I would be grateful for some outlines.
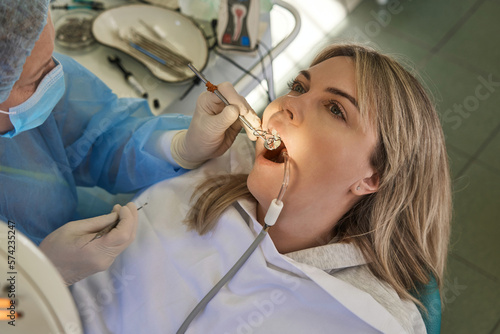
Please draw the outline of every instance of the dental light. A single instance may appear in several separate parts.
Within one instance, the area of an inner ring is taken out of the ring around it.
[[[1,276],[0,285],[0,333],[64,333],[81,334],[82,330],[80,319],[73,299],[57,270],[46,256],[25,236],[16,229],[15,223],[11,221],[7,223],[0,221],[0,272]]]

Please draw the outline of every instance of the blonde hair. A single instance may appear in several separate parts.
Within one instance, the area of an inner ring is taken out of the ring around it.
[[[341,56],[351,57],[355,64],[357,92],[360,111],[363,119],[375,122],[379,140],[370,160],[380,178],[378,192],[365,196],[344,215],[334,227],[335,242],[351,242],[358,246],[369,262],[369,267],[372,273],[392,286],[401,298],[411,300],[423,306],[410,292],[427,283],[433,276],[439,285],[442,289],[450,229],[451,211],[451,189],[448,162],[443,133],[437,113],[425,90],[416,78],[393,59],[364,46],[345,44],[329,46],[313,60],[311,67],[330,58]],[[198,199],[187,218],[188,225],[202,234],[209,231],[225,209],[241,196],[251,196],[246,187],[246,175],[220,177],[207,180],[196,190],[195,194],[204,193]],[[210,197],[214,202],[203,203]]]

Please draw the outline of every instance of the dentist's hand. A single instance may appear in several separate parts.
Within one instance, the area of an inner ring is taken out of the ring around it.
[[[110,214],[82,220],[69,222],[47,236],[41,243],[39,247],[53,263],[61,274],[66,284],[70,285],[84,278],[100,271],[106,270],[113,262],[116,257],[135,239],[138,217],[137,209],[134,203],[129,203],[125,206],[115,205]],[[108,225],[114,222],[119,217],[119,224],[108,233],[99,238],[89,242],[97,233]]]
[[[174,136],[171,145],[171,154],[175,161],[183,168],[192,169],[197,167],[207,160],[220,156],[231,146],[242,126],[237,116],[243,115],[255,129],[260,129],[261,121],[245,99],[235,91],[234,87],[227,82],[218,85],[218,90],[228,101],[231,104],[227,107],[215,94],[207,91],[201,94],[198,99],[196,109],[188,130],[181,131]],[[256,140],[256,137],[245,127],[247,133],[251,140]]]

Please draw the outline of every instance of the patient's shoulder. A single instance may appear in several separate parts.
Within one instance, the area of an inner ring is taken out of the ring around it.
[[[367,264],[358,266],[350,267],[335,271],[334,269],[330,274],[335,277],[342,280],[359,289],[369,294],[390,313],[394,316],[407,331],[409,333],[426,333],[425,325],[419,311],[414,303],[408,300],[402,300],[390,285],[374,276],[369,269]]]
[[[390,285],[374,276],[368,267],[368,263],[360,250],[353,243],[331,243],[326,245],[310,248],[286,254],[287,256],[295,261],[315,267],[349,284],[355,288],[368,294],[398,320],[407,333],[426,333],[425,325],[419,311],[413,302],[406,300],[402,300],[396,292]]]

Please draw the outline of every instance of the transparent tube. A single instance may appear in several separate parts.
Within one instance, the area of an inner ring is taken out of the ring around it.
[[[284,175],[282,183],[277,199],[278,202],[282,202],[282,200],[287,189],[289,182],[289,158],[288,154],[286,150],[283,150],[281,154],[283,156],[284,160]]]
[[[279,206],[278,210],[280,211],[273,214],[273,222],[271,225],[265,224],[258,236],[255,239],[245,252],[232,267],[208,293],[204,297],[196,306],[187,317],[176,333],[181,334],[185,333],[190,324],[194,319],[207,305],[215,296],[224,285],[231,280],[248,259],[262,241],[267,234],[268,229],[275,223],[283,206],[282,199],[287,189],[289,181],[289,158],[285,149],[282,153],[284,160],[284,175],[282,184],[278,196],[274,201],[278,202]],[[273,205],[271,204],[269,211],[273,210]]]

